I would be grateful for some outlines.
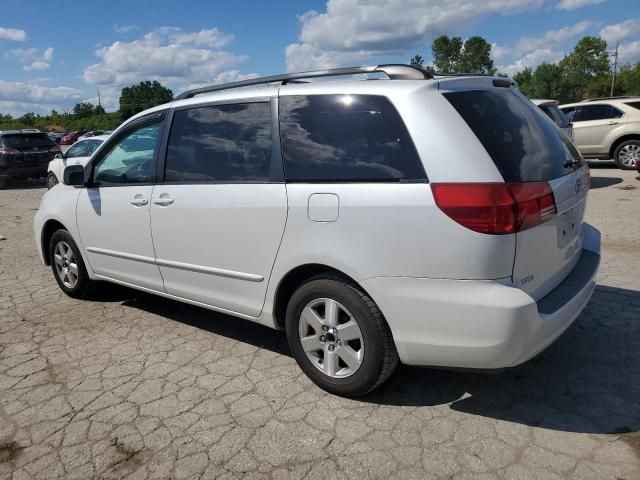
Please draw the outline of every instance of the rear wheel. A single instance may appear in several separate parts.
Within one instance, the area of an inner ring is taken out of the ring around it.
[[[614,155],[614,161],[619,168],[626,170],[632,170],[636,168],[636,161],[640,160],[640,140],[628,140],[621,143],[616,149]]]
[[[289,301],[286,316],[286,331],[288,341],[295,358],[302,369],[318,386],[331,393],[347,396],[362,396],[383,383],[393,372],[398,362],[398,356],[390,330],[381,312],[371,298],[357,286],[338,278],[316,278],[299,287]]]
[[[52,235],[49,247],[49,256],[53,273],[56,280],[61,289],[70,297],[82,299],[89,298],[94,291],[96,283],[90,279],[82,257],[76,244],[69,232],[65,230],[58,230]]]
[[[54,187],[55,185],[59,183],[59,182],[56,176],[53,172],[49,172],[48,176],[47,177],[47,188],[50,189]]]

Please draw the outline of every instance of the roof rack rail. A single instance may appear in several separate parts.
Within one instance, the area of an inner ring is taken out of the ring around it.
[[[633,98],[637,98],[633,96],[609,96],[607,97],[603,97],[591,98],[583,100],[583,102],[588,102],[604,100],[624,99]]]
[[[280,84],[285,84],[289,81],[312,78],[373,73],[383,73],[393,80],[417,80],[432,79],[433,75],[429,72],[425,70],[414,66],[402,64],[382,64],[384,65],[351,67],[302,72],[262,77],[216,85],[207,86],[186,91],[174,98],[174,100],[188,99],[200,94],[248,86],[265,84],[275,82],[280,82]]]

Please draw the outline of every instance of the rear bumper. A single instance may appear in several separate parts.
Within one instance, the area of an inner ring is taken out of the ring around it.
[[[0,180],[5,180],[11,178],[19,178],[42,177],[47,175],[48,160],[41,163],[25,165],[9,165],[0,167]]]
[[[551,344],[567,329],[583,310],[593,293],[600,260],[600,232],[585,223],[583,249],[579,262],[564,280],[549,294],[537,301],[521,290],[512,286],[509,280],[493,281],[439,280],[420,278],[377,277],[363,282],[363,286],[376,301],[389,323],[400,358],[403,363],[414,365],[491,369],[515,366],[532,358]]]

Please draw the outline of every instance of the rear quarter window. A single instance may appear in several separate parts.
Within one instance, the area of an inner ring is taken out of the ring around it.
[[[288,181],[396,181],[426,179],[426,174],[410,136],[398,112],[386,97],[369,95],[310,95],[306,96],[282,96],[279,100],[279,118],[285,174]]]
[[[521,182],[548,181],[570,173],[579,168],[583,162],[576,148],[545,118],[543,113],[530,101],[508,89],[476,90],[444,93],[445,97],[458,112],[482,144],[506,182]]]

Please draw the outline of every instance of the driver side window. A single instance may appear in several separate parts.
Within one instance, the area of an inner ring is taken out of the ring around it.
[[[94,172],[94,182],[101,186],[108,185],[119,185],[149,183],[153,180],[153,161],[159,135],[161,123],[146,124],[127,133],[117,141],[95,167]]]

